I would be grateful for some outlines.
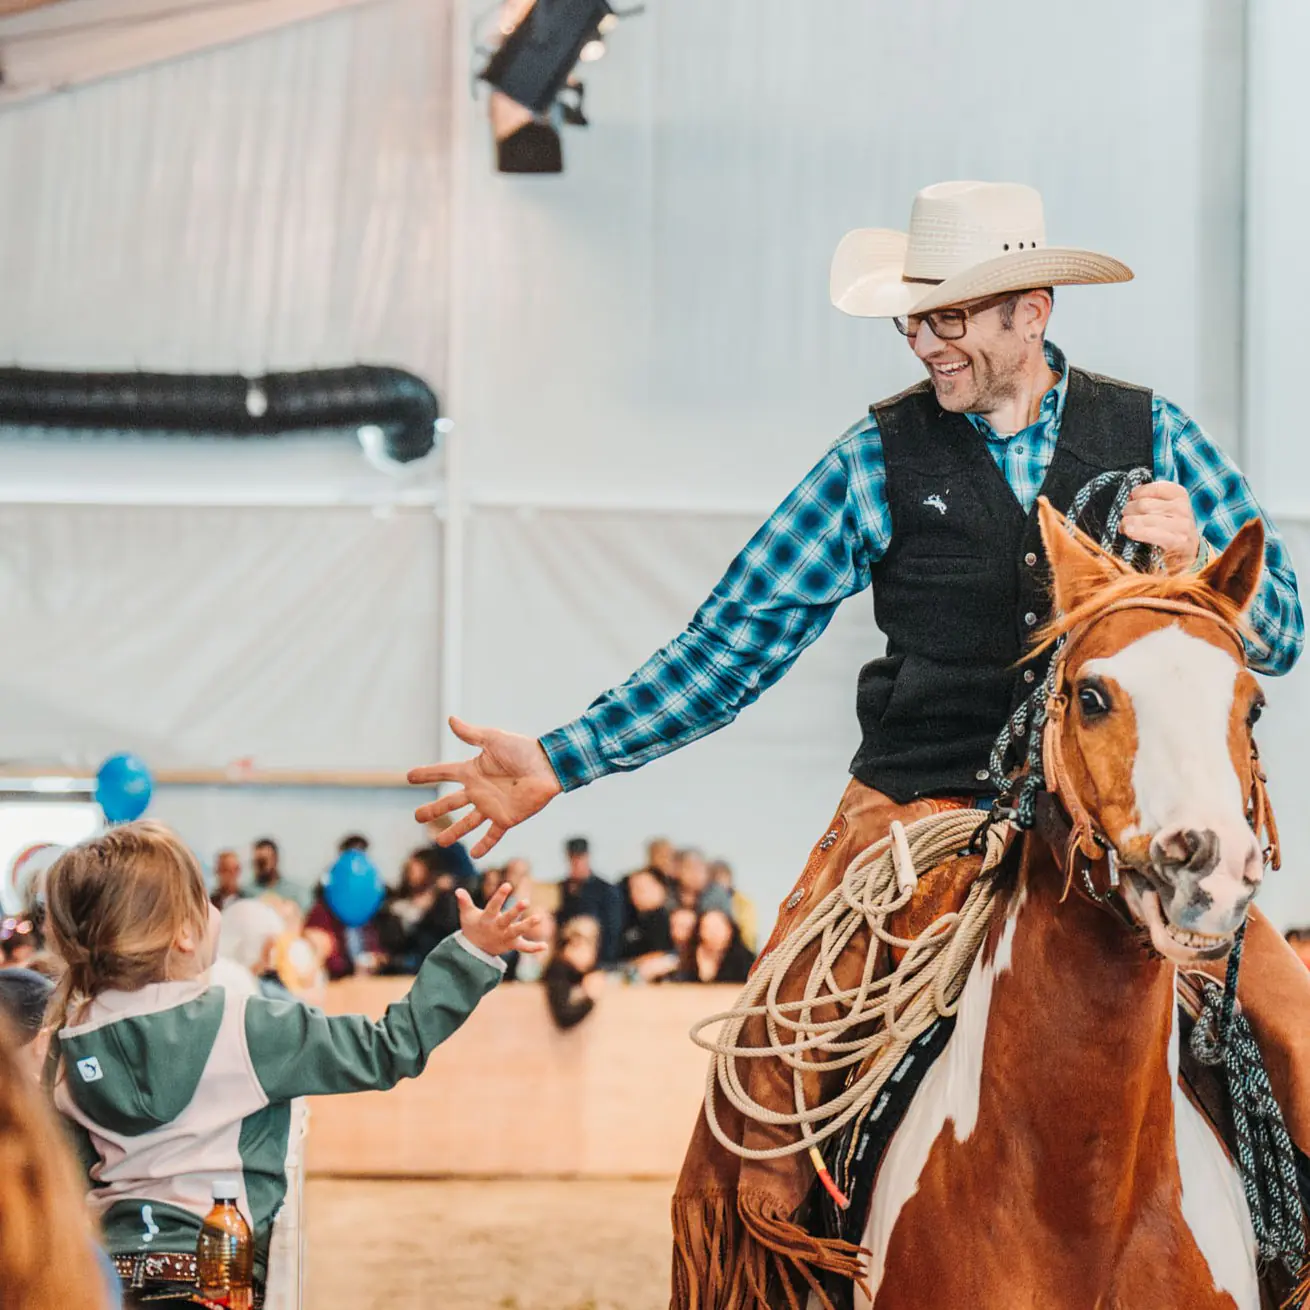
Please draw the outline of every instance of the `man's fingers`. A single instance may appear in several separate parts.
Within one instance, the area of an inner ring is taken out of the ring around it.
[[[1133,489],[1129,497],[1129,504],[1148,499],[1162,499],[1175,501],[1188,498],[1188,493],[1180,484],[1164,480],[1141,485]]]
[[[462,789],[426,804],[421,808],[425,816],[422,821],[427,822],[468,805],[473,804],[466,790]]]
[[[428,785],[441,782],[462,782],[467,774],[468,762],[454,762],[417,767],[408,771],[407,780],[411,785]]]
[[[477,808],[473,808],[468,814],[456,821],[437,835],[436,840],[439,845],[448,846],[465,836],[486,821],[486,817]]]
[[[492,822],[488,830],[474,847],[470,853],[474,859],[481,858],[491,851],[504,835],[507,829],[498,823]]]
[[[482,747],[485,743],[491,730],[484,727],[469,724],[455,716],[450,716],[449,725],[457,737],[467,744]]]

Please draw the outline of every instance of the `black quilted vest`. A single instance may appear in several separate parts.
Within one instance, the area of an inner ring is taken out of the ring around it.
[[[857,708],[863,740],[850,768],[854,777],[902,802],[921,796],[987,794],[989,749],[1013,708],[1045,671],[1041,664],[1017,666],[1032,631],[1049,616],[1048,577],[1035,510],[1025,513],[969,419],[940,409],[928,381],[872,408],[881,433],[892,527],[891,548],[872,570],[875,617],[887,640],[887,655],[864,666],[858,679]],[[1062,512],[1087,482],[1100,472],[1153,466],[1151,391],[1071,369],[1059,438],[1041,492]],[[1080,524],[1099,536],[1114,488],[1096,497]]]

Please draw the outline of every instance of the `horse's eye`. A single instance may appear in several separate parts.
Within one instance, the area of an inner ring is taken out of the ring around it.
[[[1080,688],[1078,692],[1078,702],[1083,715],[1087,719],[1099,717],[1109,712],[1110,704],[1107,695],[1099,688],[1089,684]]]
[[[1263,696],[1253,702],[1248,714],[1248,726],[1253,727],[1260,719],[1265,704]]]

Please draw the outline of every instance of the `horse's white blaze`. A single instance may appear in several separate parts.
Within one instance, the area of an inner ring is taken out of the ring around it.
[[[1180,1035],[1176,1005],[1168,1055],[1173,1092],[1175,1139],[1182,1187],[1181,1205],[1183,1217],[1209,1269],[1217,1292],[1230,1294],[1239,1310],[1258,1310],[1260,1303],[1255,1239],[1248,1205],[1236,1170],[1204,1118],[1184,1092],[1178,1081]]]
[[[1251,891],[1241,878],[1258,844],[1245,819],[1244,799],[1228,745],[1229,722],[1239,665],[1232,654],[1172,625],[1150,632],[1111,657],[1086,661],[1081,670],[1112,681],[1131,700],[1137,728],[1137,750],[1132,776],[1139,819],[1124,836],[1151,835],[1176,827],[1213,831],[1219,840],[1219,863],[1199,884],[1213,902],[1211,916],[1217,925],[1239,911]]]
[[[871,1252],[868,1269],[869,1287],[875,1300],[883,1276],[890,1237],[902,1209],[916,1191],[931,1150],[948,1121],[953,1122],[956,1141],[964,1141],[972,1134],[978,1120],[985,1039],[995,978],[1010,969],[1017,921],[1025,897],[1021,891],[1015,898],[993,958],[986,964],[980,951],[963,990],[956,1025],[947,1044],[923,1080],[889,1146],[879,1171],[863,1245]],[[855,1300],[857,1310],[867,1310],[869,1304],[857,1289]]]

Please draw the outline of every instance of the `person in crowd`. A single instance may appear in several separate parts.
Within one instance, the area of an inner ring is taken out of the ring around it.
[[[31,960],[41,951],[42,944],[34,917],[30,912],[0,918],[0,969],[30,965]]]
[[[30,1071],[29,1042],[19,1047],[9,1026],[0,1020],[0,1159],[5,1163],[0,1172],[0,1304],[20,1310],[121,1310],[122,1299],[116,1278],[97,1251],[78,1181],[76,1164],[55,1118]]]
[[[256,1280],[264,1282],[272,1222],[285,1194],[290,1102],[297,1097],[389,1088],[422,1072],[431,1051],[459,1027],[505,972],[498,956],[510,950],[537,952],[536,923],[524,907],[505,912],[506,886],[483,911],[459,892],[460,931],[426,958],[410,991],[376,1023],[360,1016],[330,1017],[301,1002],[230,996],[206,977],[217,950],[220,917],[207,898],[199,863],[173,832],[150,820],[121,825],[63,854],[51,871],[48,884],[49,936],[68,969],[49,1007],[57,1060],[54,1099],[80,1141],[90,1185],[88,1198],[122,1278],[145,1284],[145,1294],[188,1304],[194,1290],[192,1257],[215,1174],[230,1174],[243,1179],[241,1206],[254,1231]]]
[[[397,974],[412,974],[435,946],[458,930],[460,921],[457,893],[464,889],[455,887],[455,877],[435,855],[435,847],[423,847],[411,852],[403,867],[400,888],[390,893],[374,921],[377,937],[376,947],[383,959],[382,972]]]
[[[745,984],[756,956],[742,942],[739,927],[728,913],[720,910],[708,910],[698,917],[688,948],[684,951],[681,966],[675,975],[677,981],[706,983]]]
[[[710,862],[709,871],[711,885],[723,888],[731,898],[731,916],[738,926],[742,940],[748,949],[754,952],[757,948],[758,916],[754,902],[735,887],[733,870],[725,860],[719,859]]]
[[[483,906],[502,881],[509,884],[512,889],[511,904],[520,899],[535,902],[530,863],[525,857],[512,857],[500,868],[487,868],[480,876],[479,893],[474,899]]]
[[[543,974],[549,1010],[557,1026],[562,1030],[573,1028],[591,1013],[604,989],[605,979],[598,966],[602,930],[597,920],[588,916],[576,916],[560,928],[556,952]]]
[[[0,1021],[7,1022],[15,1043],[14,1056],[17,1062],[35,1081],[40,1082],[49,1043],[49,1034],[44,1028],[45,1013],[55,985],[43,975],[28,968],[15,967],[0,971]]]
[[[673,948],[669,928],[669,893],[667,881],[653,866],[632,872],[625,881],[625,918],[620,947],[620,959],[626,961],[635,960],[653,954],[668,954]]]
[[[428,824],[427,829],[432,845],[432,853],[429,858],[438,871],[453,878],[453,886],[464,887],[471,892],[477,887],[479,874],[464,844],[458,841],[448,845],[442,845],[437,842],[438,835],[451,825],[449,819],[439,818]]]
[[[243,872],[239,855],[234,849],[225,849],[218,852],[215,858],[214,868],[215,888],[210,900],[221,913],[228,905],[250,895],[242,886]]]
[[[255,898],[246,898],[231,903],[220,915],[220,933],[217,952],[218,959],[248,973],[255,983],[255,989],[260,995],[288,999],[292,994],[279,978],[276,969],[277,945],[290,931],[286,920],[273,903]],[[225,969],[221,971],[226,978],[232,975]],[[249,986],[242,985],[241,992],[249,991]]]
[[[666,837],[656,837],[647,842],[646,867],[658,873],[667,883],[673,880],[676,870],[676,850],[671,840]]]
[[[697,849],[689,848],[678,852],[675,863],[674,886],[671,899],[672,903],[693,910],[698,915],[715,908],[731,915],[732,904],[730,892],[717,884],[711,882],[709,866],[703,854]]]
[[[329,980],[334,981],[354,974],[375,972],[384,962],[376,921],[365,924],[352,933],[331,908],[321,886],[315,890],[314,901],[304,921],[304,935],[315,943]]]
[[[356,833],[350,833],[343,837],[338,844],[338,853],[343,854],[353,850],[366,854],[370,848],[370,843],[368,838],[362,834]]]
[[[284,877],[280,865],[280,849],[272,838],[261,838],[254,843],[252,849],[252,861],[256,887],[255,894],[264,897],[275,897],[293,902],[304,914],[309,908],[311,897],[309,889]]]
[[[669,911],[670,936],[673,950],[680,962],[688,957],[693,945],[699,916],[693,908],[679,906]]]
[[[618,961],[622,924],[622,905],[619,890],[591,869],[589,842],[583,837],[572,837],[564,844],[568,867],[566,875],[559,886],[559,904],[555,911],[557,921],[562,929],[571,919],[584,916],[594,919],[600,927],[599,958],[601,966],[612,965]]]

